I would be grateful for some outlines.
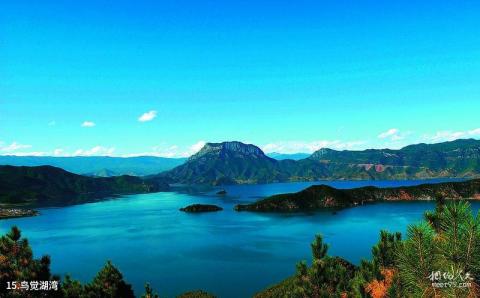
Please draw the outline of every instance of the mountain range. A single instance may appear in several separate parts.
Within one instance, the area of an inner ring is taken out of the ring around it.
[[[447,177],[470,178],[480,177],[480,141],[473,139],[460,139],[454,141],[432,144],[422,144],[410,145],[398,150],[388,149],[370,149],[361,151],[337,150],[323,148],[308,156],[303,153],[288,155],[272,153],[268,156],[257,146],[236,141],[217,143],[208,143],[197,153],[187,159],[177,159],[147,156],[126,158],[116,157],[64,157],[0,156],[0,165],[27,166],[48,165],[58,167],[73,173],[90,176],[109,177],[122,175],[145,176],[169,183],[218,185],[227,184],[247,184],[298,181],[337,180],[369,180],[447,178]]]
[[[48,165],[61,168],[67,171],[78,174],[92,176],[107,177],[123,175],[142,176],[156,174],[173,168],[185,162],[186,158],[169,158],[150,156],[128,157],[90,156],[63,157],[43,156],[0,156],[0,165],[25,166],[37,166]]]
[[[212,185],[254,183],[286,182],[291,181],[312,181],[326,179],[359,179],[368,180],[391,179],[419,179],[449,177],[462,177],[467,178],[480,177],[480,141],[472,139],[460,139],[454,141],[432,144],[422,144],[410,145],[398,150],[386,149],[371,149],[360,151],[340,151],[329,149],[321,149],[306,158],[298,160],[287,159],[279,160],[268,157],[261,149],[254,145],[237,142],[208,143],[197,153],[189,158],[185,163],[154,177],[165,178],[171,183],[192,184],[208,184]]]

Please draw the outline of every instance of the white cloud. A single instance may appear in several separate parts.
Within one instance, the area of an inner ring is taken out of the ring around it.
[[[48,155],[48,153],[46,152],[34,151],[30,152],[20,151],[19,150],[29,149],[33,146],[29,145],[20,144],[16,142],[12,142],[12,143],[8,145],[4,145],[4,142],[0,142],[0,155],[4,155],[23,156],[41,156]]]
[[[131,154],[124,154],[120,156],[124,157],[147,156],[152,156],[172,158],[179,158],[188,157],[198,152],[206,143],[205,141],[199,141],[190,146],[184,147],[180,147],[176,145],[165,145],[157,146],[153,147],[151,151]]]
[[[53,155],[58,156],[63,156],[63,154],[64,150],[60,148],[58,148],[53,151]]]
[[[3,147],[3,143],[0,143],[0,151],[5,152],[12,152],[23,149],[31,148],[33,146],[29,145],[26,145],[20,144],[16,142],[12,142],[10,145],[4,146]]]
[[[205,146],[206,142],[202,140],[190,146],[188,152],[187,152],[189,156],[194,154],[201,150],[204,146]]]
[[[478,129],[475,129],[468,131],[468,135],[473,136],[480,136],[480,128],[476,128]]]
[[[452,141],[461,138],[467,138],[476,137],[480,136],[480,128],[470,130],[466,131],[452,131],[448,130],[442,131],[438,131],[433,135],[424,135],[424,140],[428,141],[433,142]]]
[[[0,155],[4,155],[21,156],[46,156],[50,154],[48,152],[44,152],[34,151],[32,152],[14,152],[3,154],[4,153],[0,154]]]
[[[153,110],[151,110],[141,115],[138,119],[138,121],[143,122],[145,122],[153,120],[157,115],[157,111]]]
[[[378,138],[383,139],[387,138],[391,138],[398,137],[399,130],[395,128],[392,128],[378,135]]]
[[[381,133],[377,136],[379,140],[380,138],[384,142],[377,147],[386,148],[397,149],[401,148],[406,145],[405,139],[409,136],[413,134],[413,132],[409,131],[403,132],[396,128],[393,128]]]
[[[113,147],[96,146],[90,149],[79,149],[75,151],[72,155],[75,156],[111,156],[115,150],[115,148]]]
[[[153,147],[151,151],[136,153],[124,154],[120,156],[122,157],[130,157],[147,156],[151,156],[162,157],[171,158],[184,157],[179,154],[178,146],[174,145],[171,146],[166,148],[158,147],[160,146]]]
[[[49,122],[48,125],[49,126],[55,126],[56,125],[56,121],[53,120]]]
[[[300,141],[284,141],[271,143],[261,146],[262,150],[267,153],[275,152],[288,154],[295,153],[312,153],[317,150],[321,148],[328,148],[340,150],[350,150],[361,149],[362,145],[366,143],[365,141],[348,141],[346,142],[338,140],[321,140],[317,141],[308,142]]]
[[[94,122],[90,121],[85,121],[80,125],[83,127],[94,127],[96,124]]]

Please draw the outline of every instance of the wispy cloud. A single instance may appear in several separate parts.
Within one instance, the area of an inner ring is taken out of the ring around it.
[[[33,151],[29,152],[18,152],[4,153],[0,154],[1,155],[21,156],[46,156],[51,155],[49,152]]]
[[[1,144],[0,142],[0,151],[5,152],[13,152],[19,150],[27,149],[32,147],[33,146],[29,145],[20,144],[16,142],[12,142],[11,144],[7,145],[3,145],[3,141]]]
[[[58,148],[54,150],[53,153],[54,156],[63,156],[64,154],[64,150],[62,148]]]
[[[475,129],[464,131],[450,131],[452,130],[438,131],[432,135],[424,135],[424,140],[430,142],[435,142],[450,141],[461,138],[467,138],[476,137],[480,136],[480,127]]]
[[[80,125],[83,127],[94,127],[96,124],[94,122],[90,121],[85,121]]]
[[[138,121],[143,122],[145,122],[153,120],[157,115],[157,111],[153,110],[151,110],[141,115],[138,119]]]
[[[43,156],[48,155],[48,152],[33,151],[27,152],[21,150],[23,150],[32,148],[32,145],[27,145],[18,143],[14,141],[8,145],[5,145],[5,143],[0,141],[0,155],[4,155],[23,156]]]
[[[371,147],[374,148],[382,148],[399,149],[407,145],[407,137],[408,137],[414,134],[412,131],[402,131],[397,128],[392,128],[379,134],[377,138],[381,140],[381,143],[377,143]]]
[[[308,142],[300,141],[282,141],[278,142],[270,143],[260,146],[264,152],[269,153],[273,152],[290,154],[288,153],[312,153],[317,150],[323,148],[328,148],[340,150],[350,150],[361,149],[366,142],[364,141],[352,141],[330,140],[319,140],[317,141]]]
[[[56,121],[54,120],[53,120],[49,122],[48,125],[49,126],[55,126],[56,125]]]
[[[153,147],[152,150],[144,152],[131,154],[124,154],[120,156],[124,157],[145,156],[152,156],[172,158],[181,158],[188,157],[198,152],[206,143],[205,141],[199,141],[187,147],[181,147],[177,145],[165,145],[165,144],[158,146]]]
[[[393,139],[397,139],[401,138],[399,135],[399,130],[396,128],[392,128],[388,130],[379,134],[378,137],[378,138],[383,139],[389,138]]]
[[[188,151],[186,153],[187,156],[193,155],[194,154],[201,150],[204,146],[205,146],[206,142],[202,140],[190,146]]]
[[[116,148],[112,147],[94,146],[96,147],[94,147],[90,149],[79,149],[75,151],[72,155],[75,156],[112,156]]]

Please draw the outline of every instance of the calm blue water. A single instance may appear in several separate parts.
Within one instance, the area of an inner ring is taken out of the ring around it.
[[[35,255],[49,254],[52,258],[52,272],[60,274],[70,273],[75,278],[84,281],[90,280],[108,258],[120,269],[128,282],[132,283],[138,296],[142,295],[144,282],[149,281],[162,297],[170,297],[188,290],[203,289],[222,297],[246,297],[294,273],[296,262],[303,259],[310,260],[310,244],[315,234],[321,233],[331,246],[330,254],[341,256],[355,263],[362,258],[369,258],[372,245],[376,243],[380,229],[404,232],[408,224],[420,221],[424,211],[434,207],[432,202],[388,203],[362,206],[343,210],[334,215],[330,212],[320,212],[308,214],[263,214],[244,212],[238,213],[232,210],[235,204],[254,201],[260,197],[278,193],[297,191],[316,183],[287,183],[226,187],[229,196],[221,197],[212,195],[215,191],[199,195],[172,192],[128,196],[113,200],[61,208],[51,208],[41,209],[41,216],[0,221],[0,230],[3,234],[13,225],[19,226],[32,245]],[[382,187],[419,184],[420,181],[343,181],[339,182],[323,182],[336,187],[345,188],[373,185]],[[213,213],[185,214],[177,209],[192,203],[212,203],[224,207],[225,211]],[[477,211],[480,205],[474,204]]]

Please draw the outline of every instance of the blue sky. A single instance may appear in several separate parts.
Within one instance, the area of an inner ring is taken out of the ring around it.
[[[206,141],[237,140],[256,144],[267,151],[292,152],[310,152],[321,147],[330,147],[339,149],[396,148],[412,143],[441,141],[467,137],[480,138],[480,82],[480,2],[474,1],[264,1],[100,1],[19,1],[4,2],[0,11],[0,154],[61,155],[139,155],[184,156],[193,153]]]

